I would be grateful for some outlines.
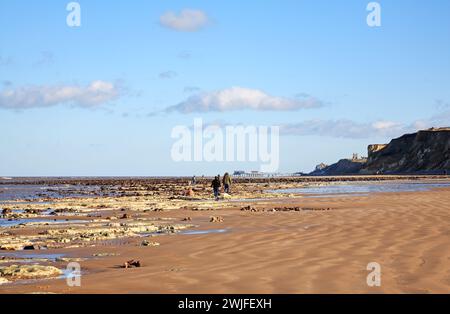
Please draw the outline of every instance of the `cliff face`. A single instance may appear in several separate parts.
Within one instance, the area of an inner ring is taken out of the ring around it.
[[[450,173],[450,128],[432,128],[432,129],[420,131],[412,134],[407,134],[393,140],[388,144],[373,144],[368,146],[368,160],[355,158],[351,159],[343,159],[334,164],[327,166],[322,164],[316,167],[315,171],[311,172],[310,175],[344,175],[367,174],[393,174],[412,173],[435,174]]]
[[[425,130],[412,134],[407,134],[391,141],[388,145],[384,146],[371,145],[368,149],[369,153],[369,157],[368,161],[360,172],[365,174],[376,173],[440,173],[446,171],[450,171],[450,128],[434,129]]]
[[[370,161],[375,153],[383,149],[388,145],[386,144],[372,144],[368,146],[368,160]]]

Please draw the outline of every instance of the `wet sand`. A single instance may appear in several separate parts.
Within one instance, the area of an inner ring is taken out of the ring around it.
[[[287,182],[271,182],[269,186],[265,183],[237,183],[232,200],[208,201],[210,192],[207,183],[194,187],[195,196],[180,196],[185,187],[175,192],[170,184],[157,190],[158,194],[142,196],[135,185],[131,196],[54,200],[52,205],[27,205],[33,208],[95,209],[94,213],[79,212],[80,216],[56,216],[57,219],[80,219],[88,221],[86,225],[65,228],[88,228],[91,232],[100,225],[125,222],[131,225],[138,223],[183,227],[172,232],[131,235],[117,231],[113,238],[87,241],[77,238],[67,243],[58,241],[47,249],[0,251],[0,256],[18,256],[40,254],[62,254],[66,259],[45,260],[37,263],[62,268],[71,260],[78,260],[82,268],[81,287],[68,287],[65,279],[54,279],[23,281],[19,280],[0,285],[0,293],[216,293],[450,293],[450,191],[449,187],[417,192],[376,193],[356,196],[340,195],[329,197],[302,197],[298,195],[264,194],[261,190],[297,187],[303,183]],[[18,228],[2,228],[0,241],[23,236],[35,237],[45,229],[61,230],[61,226],[25,226]],[[381,265],[381,287],[369,287],[366,282],[367,264],[375,261]],[[142,267],[125,269],[120,267],[126,260],[140,260]],[[142,240],[157,242],[157,246],[142,246]],[[211,217],[220,217],[219,222],[211,222]],[[257,199],[245,203],[244,198]],[[15,261],[8,261],[0,265],[9,265]],[[121,219],[125,212],[129,217]],[[44,233],[41,240],[46,242]]]

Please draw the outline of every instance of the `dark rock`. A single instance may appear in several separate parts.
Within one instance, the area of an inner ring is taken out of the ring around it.
[[[356,174],[363,168],[365,164],[363,160],[341,159],[336,163],[329,166],[321,167],[316,167],[316,170],[310,173],[310,175],[319,175],[330,176],[343,175]]]
[[[23,250],[39,250],[39,246],[35,245],[26,245],[28,246],[25,246],[24,245]]]
[[[141,267],[141,264],[139,260],[135,261],[136,260],[128,260],[130,261],[126,261],[122,266],[122,268],[128,268],[137,267]]]
[[[255,208],[250,206],[246,206],[242,208],[241,207],[241,211],[247,211],[256,212],[259,210]]]

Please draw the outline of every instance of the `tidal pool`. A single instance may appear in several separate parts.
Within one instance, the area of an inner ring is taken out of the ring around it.
[[[393,183],[384,182],[382,183],[338,184],[334,184],[319,186],[315,186],[275,190],[268,190],[269,193],[303,194],[307,197],[322,197],[320,196],[330,197],[334,195],[357,196],[365,196],[371,193],[391,192],[410,192],[427,191],[436,188],[450,187],[450,182],[432,183],[397,182]]]

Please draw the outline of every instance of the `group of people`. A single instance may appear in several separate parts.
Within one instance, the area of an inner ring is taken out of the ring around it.
[[[228,172],[226,172],[223,177],[222,181],[221,182],[220,175],[217,175],[214,179],[211,184],[211,186],[213,189],[214,196],[217,200],[220,194],[220,192],[219,191],[221,187],[221,183],[223,183],[224,189],[224,193],[225,193],[229,194],[231,190],[232,179]]]
[[[216,200],[219,198],[220,194],[220,189],[223,183],[223,192],[227,194],[230,194],[231,190],[232,179],[228,172],[226,172],[223,176],[222,181],[220,175],[215,176],[215,177],[212,181],[211,186],[213,189],[213,193]],[[193,176],[190,182],[189,183],[190,187],[192,185],[196,185],[197,181],[196,176]],[[189,190],[192,191],[192,189]]]

